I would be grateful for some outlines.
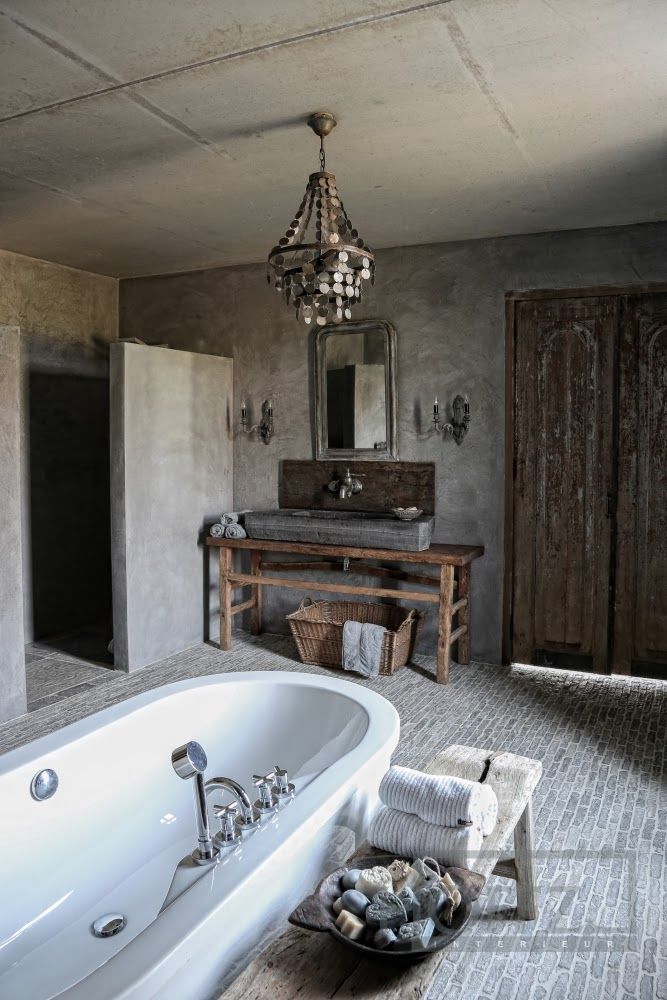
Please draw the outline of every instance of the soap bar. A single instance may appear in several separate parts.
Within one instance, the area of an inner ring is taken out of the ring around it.
[[[332,907],[335,914],[338,915],[344,907],[343,906],[343,902],[342,897],[335,900]]]
[[[394,943],[397,939],[394,931],[389,928],[380,928],[375,934],[373,938],[373,943],[376,948],[383,949]]]
[[[360,938],[364,932],[365,926],[364,922],[353,914],[343,909],[338,916],[336,921],[336,925],[342,934],[352,940],[356,940]]]
[[[407,918],[411,920],[415,919],[418,915],[415,911],[417,904],[415,893],[409,886],[404,886],[396,895],[403,905],[406,911]]]
[[[456,889],[456,884],[452,877],[451,877],[447,871],[441,877],[440,882],[444,889],[446,889],[451,895]]]
[[[341,885],[344,890],[356,888],[356,883],[361,874],[361,870],[357,869],[350,869],[341,877]]]
[[[415,890],[427,885],[433,884],[439,881],[440,877],[433,869],[425,864],[423,860],[419,859],[415,859],[407,875],[405,884]]]
[[[444,901],[441,905],[439,916],[445,922],[447,926],[451,926],[454,913],[460,904],[462,899],[461,894],[456,887],[450,892],[446,891]]]
[[[342,908],[359,917],[363,918],[370,901],[364,894],[357,890],[351,889],[344,892],[341,898]]]
[[[407,923],[400,927],[397,933],[397,939],[394,945],[395,949],[406,950],[412,950],[421,948],[425,948],[428,944],[434,932],[434,923],[431,917],[417,921]]]
[[[372,900],[374,895],[379,892],[384,890],[391,891],[393,887],[392,879],[388,869],[382,866],[376,866],[362,871],[355,885],[356,889]]]
[[[449,897],[446,896],[440,884],[436,883],[431,885],[424,886],[415,892],[417,917],[421,919],[430,917],[435,921],[441,909]]]
[[[397,896],[391,891],[384,890],[377,893],[367,908],[365,914],[365,918],[369,926],[386,927],[397,927],[406,922],[407,916],[404,906]]]
[[[404,887],[410,869],[410,865],[407,861],[396,859],[387,868],[392,878],[393,888],[396,893]]]

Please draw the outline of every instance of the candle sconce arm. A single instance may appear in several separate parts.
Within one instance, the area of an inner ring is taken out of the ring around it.
[[[242,405],[241,414],[241,431],[245,434],[257,434],[264,444],[268,445],[274,435],[273,406],[271,400],[265,400],[262,404],[262,415],[259,423],[249,426],[247,416],[247,410],[245,405]]]
[[[457,395],[452,404],[452,420],[441,424],[439,413],[438,404],[434,403],[434,412],[433,421],[435,431],[441,433],[447,437],[453,437],[456,444],[460,446],[468,431],[471,418],[469,401],[467,396]]]

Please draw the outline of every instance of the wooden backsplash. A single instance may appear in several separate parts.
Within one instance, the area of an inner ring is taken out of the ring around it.
[[[344,509],[366,511],[386,511],[394,507],[418,506],[427,514],[435,513],[435,463],[403,462],[390,462],[283,460],[280,467],[279,502],[280,508],[315,509]],[[353,476],[358,475],[363,485],[362,492],[342,501],[326,488],[328,483],[343,476],[348,465]]]

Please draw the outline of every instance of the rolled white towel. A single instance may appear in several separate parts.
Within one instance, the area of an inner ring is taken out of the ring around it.
[[[483,836],[488,836],[493,830],[497,822],[498,804],[495,792],[488,784],[472,781],[454,776],[431,775],[408,768],[393,765],[385,775],[380,786],[379,795],[382,802],[391,808],[416,815],[426,822],[445,827],[463,827],[474,826],[481,829]]]
[[[444,865],[470,868],[481,850],[483,839],[479,827],[445,827],[427,823],[414,814],[405,813],[381,805],[371,821],[368,838],[372,845],[393,854],[409,857],[432,857]]]
[[[235,512],[229,512],[221,514],[220,519],[220,523],[226,526],[235,523],[239,523],[239,514]]]
[[[245,539],[247,536],[245,529],[239,524],[235,522],[232,522],[225,527],[225,537],[236,539]]]
[[[218,538],[224,537],[225,531],[225,525],[221,523],[214,523],[210,528],[210,533],[211,537]]]

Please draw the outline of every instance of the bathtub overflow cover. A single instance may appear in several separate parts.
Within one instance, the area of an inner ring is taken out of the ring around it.
[[[91,926],[91,930],[94,936],[101,938],[105,938],[113,936],[121,932],[126,927],[126,918],[122,914],[114,913],[106,914],[96,919]]]
[[[58,787],[58,774],[51,768],[45,768],[34,775],[31,782],[30,791],[33,798],[39,801],[46,800],[54,795]]]

